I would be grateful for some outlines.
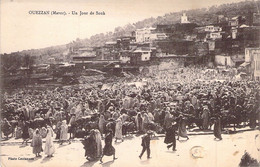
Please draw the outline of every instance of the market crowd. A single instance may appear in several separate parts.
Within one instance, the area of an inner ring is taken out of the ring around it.
[[[37,155],[42,151],[41,139],[46,137],[46,155],[51,156],[54,151],[52,137],[54,136],[62,144],[66,142],[70,143],[70,139],[75,138],[84,138],[83,143],[86,152],[85,156],[89,159],[106,155],[114,155],[115,160],[115,151],[112,145],[113,137],[117,141],[123,141],[126,134],[135,133],[143,134],[149,132],[166,133],[165,143],[174,150],[176,144],[175,135],[189,139],[187,133],[187,129],[198,128],[205,131],[211,129],[213,124],[215,137],[221,140],[221,132],[231,125],[234,129],[246,126],[253,128],[259,128],[260,118],[260,103],[259,81],[236,79],[234,75],[235,71],[221,71],[214,69],[208,69],[201,67],[186,67],[176,69],[164,71],[156,71],[147,76],[136,76],[129,79],[121,78],[114,82],[90,88],[82,85],[41,90],[31,89],[20,89],[15,92],[3,94],[1,100],[2,120],[1,124],[4,137],[9,137],[11,134],[17,138],[23,138],[25,143],[32,138],[32,144],[35,148],[33,152]],[[103,151],[100,140],[105,139],[105,146]],[[93,145],[93,149],[89,149],[88,145]]]

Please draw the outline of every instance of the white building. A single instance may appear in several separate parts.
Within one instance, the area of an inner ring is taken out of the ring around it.
[[[251,68],[251,70],[250,70],[252,75],[255,79],[260,80],[260,48],[245,48],[245,63],[249,64]]]
[[[233,27],[232,27],[231,31],[232,39],[236,39],[237,38],[237,34],[238,32],[237,28]]]
[[[218,26],[209,25],[205,27],[205,31],[208,32],[218,32],[222,31],[222,28]]]
[[[207,34],[207,38],[210,39],[214,40],[219,39],[223,38],[222,37],[222,36],[221,32],[209,32],[211,33]]]
[[[215,58],[215,64],[219,66],[227,66],[231,67],[235,66],[235,64],[231,58],[231,56],[223,55],[216,55]]]
[[[156,28],[151,28],[151,27],[149,28],[137,29],[136,32],[136,42],[139,43],[149,43],[151,40],[152,33],[155,29]]]
[[[214,40],[210,40],[209,39],[208,44],[209,51],[214,51],[215,49],[215,41]]]
[[[136,50],[132,52],[131,60],[130,61],[137,63],[148,61],[150,61],[151,57],[152,50],[148,48],[137,48]]]
[[[182,24],[186,23],[190,23],[188,20],[188,16],[187,18],[186,13],[183,13],[182,17],[181,15],[181,22]]]
[[[136,32],[136,42],[139,43],[149,43],[155,40],[162,40],[167,38],[167,35],[164,33],[162,33],[154,32],[155,28],[151,28],[151,27],[149,28],[137,29]]]
[[[223,34],[222,29],[222,28],[218,26],[210,25],[204,27],[204,32],[206,32],[206,39],[214,40],[219,39],[223,38],[222,37],[222,32]]]
[[[140,55],[140,60],[143,61],[149,61],[150,60],[151,54],[151,52],[153,51],[149,50],[138,49],[134,51],[134,54],[136,54]]]
[[[233,18],[229,20],[229,26],[233,26],[231,27],[235,26],[238,26],[239,24],[239,16],[235,16],[237,17],[233,17]]]
[[[151,41],[156,40],[163,40],[167,38],[167,35],[164,33],[152,33],[150,37],[150,39]]]

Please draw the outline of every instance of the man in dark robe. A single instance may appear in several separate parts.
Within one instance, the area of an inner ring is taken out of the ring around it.
[[[4,119],[1,129],[2,128],[3,133],[6,138],[8,139],[8,137],[12,132],[12,127],[8,120],[5,118]]]
[[[166,144],[170,144],[168,145],[167,146],[168,149],[172,147],[173,147],[172,150],[175,151],[176,151],[176,139],[175,135],[176,131],[176,127],[177,123],[175,121],[170,127],[166,129],[166,136],[164,140],[165,145]]]
[[[249,119],[249,127],[251,128],[255,128],[256,126],[256,113],[254,109],[254,105],[252,103],[248,103],[250,104],[247,104],[247,112]]]
[[[222,140],[221,133],[221,121],[219,116],[216,116],[215,120],[214,118],[214,135],[217,139]]]
[[[97,150],[97,145],[96,143],[94,131],[91,131],[89,136],[85,137],[85,138],[82,142],[82,143],[84,146],[86,159],[90,161],[95,159],[96,158]]]
[[[103,149],[103,153],[100,159],[100,162],[103,163],[102,159],[104,155],[108,156],[112,156],[113,154],[113,160],[117,159],[115,156],[115,148],[112,146],[113,132],[111,129],[108,131],[108,133],[105,138],[105,145]]]
[[[24,124],[25,126],[23,128],[22,138],[23,140],[22,144],[25,142],[27,146],[27,143],[30,137],[29,132],[29,122],[26,121]]]

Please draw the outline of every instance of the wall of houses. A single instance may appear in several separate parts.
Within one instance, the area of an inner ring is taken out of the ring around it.
[[[166,34],[164,33],[153,33],[150,35],[150,39],[151,41],[156,40],[163,40],[167,38]]]
[[[152,32],[155,28],[144,28],[142,29],[137,29],[136,32],[136,41],[137,43],[150,42],[150,40]]]
[[[210,32],[222,31],[222,28],[218,26],[214,27],[216,26],[210,25],[205,27],[205,31]]]
[[[245,62],[251,62],[252,60],[251,54],[252,50],[252,48],[245,48]]]
[[[141,57],[141,61],[149,61],[151,56],[151,52],[142,52]]]
[[[230,56],[220,55],[216,55],[215,58],[215,64],[218,65],[223,66],[227,66],[231,67],[235,66],[235,64],[232,60]]]
[[[214,51],[215,49],[215,41],[208,41],[208,45],[209,51]]]
[[[258,80],[260,80],[260,54],[259,53],[255,55],[254,58],[254,78]]]
[[[177,68],[184,67],[184,62],[185,60],[181,58],[171,58],[167,59],[163,59],[159,60],[161,61],[159,65],[158,64],[158,69],[161,70],[172,70]]]
[[[233,19],[229,21],[229,25],[232,26],[237,26],[238,24],[238,20],[237,19]]]
[[[217,39],[221,39],[222,37],[221,33],[219,32],[212,32],[208,34],[207,33],[207,38],[210,39],[216,40]]]
[[[245,60],[246,62],[250,62],[251,64],[250,69],[251,67],[250,71],[252,72],[251,75],[256,79],[260,80],[260,48],[246,48],[245,51]]]

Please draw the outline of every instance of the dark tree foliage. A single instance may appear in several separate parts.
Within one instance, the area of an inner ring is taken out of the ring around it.
[[[14,73],[19,69],[22,67],[24,68],[28,68],[30,74],[32,67],[35,63],[36,58],[37,57],[26,54],[25,55],[21,55],[18,53],[13,53],[11,54],[4,54],[0,55],[1,67],[1,72],[2,74],[9,73]]]

